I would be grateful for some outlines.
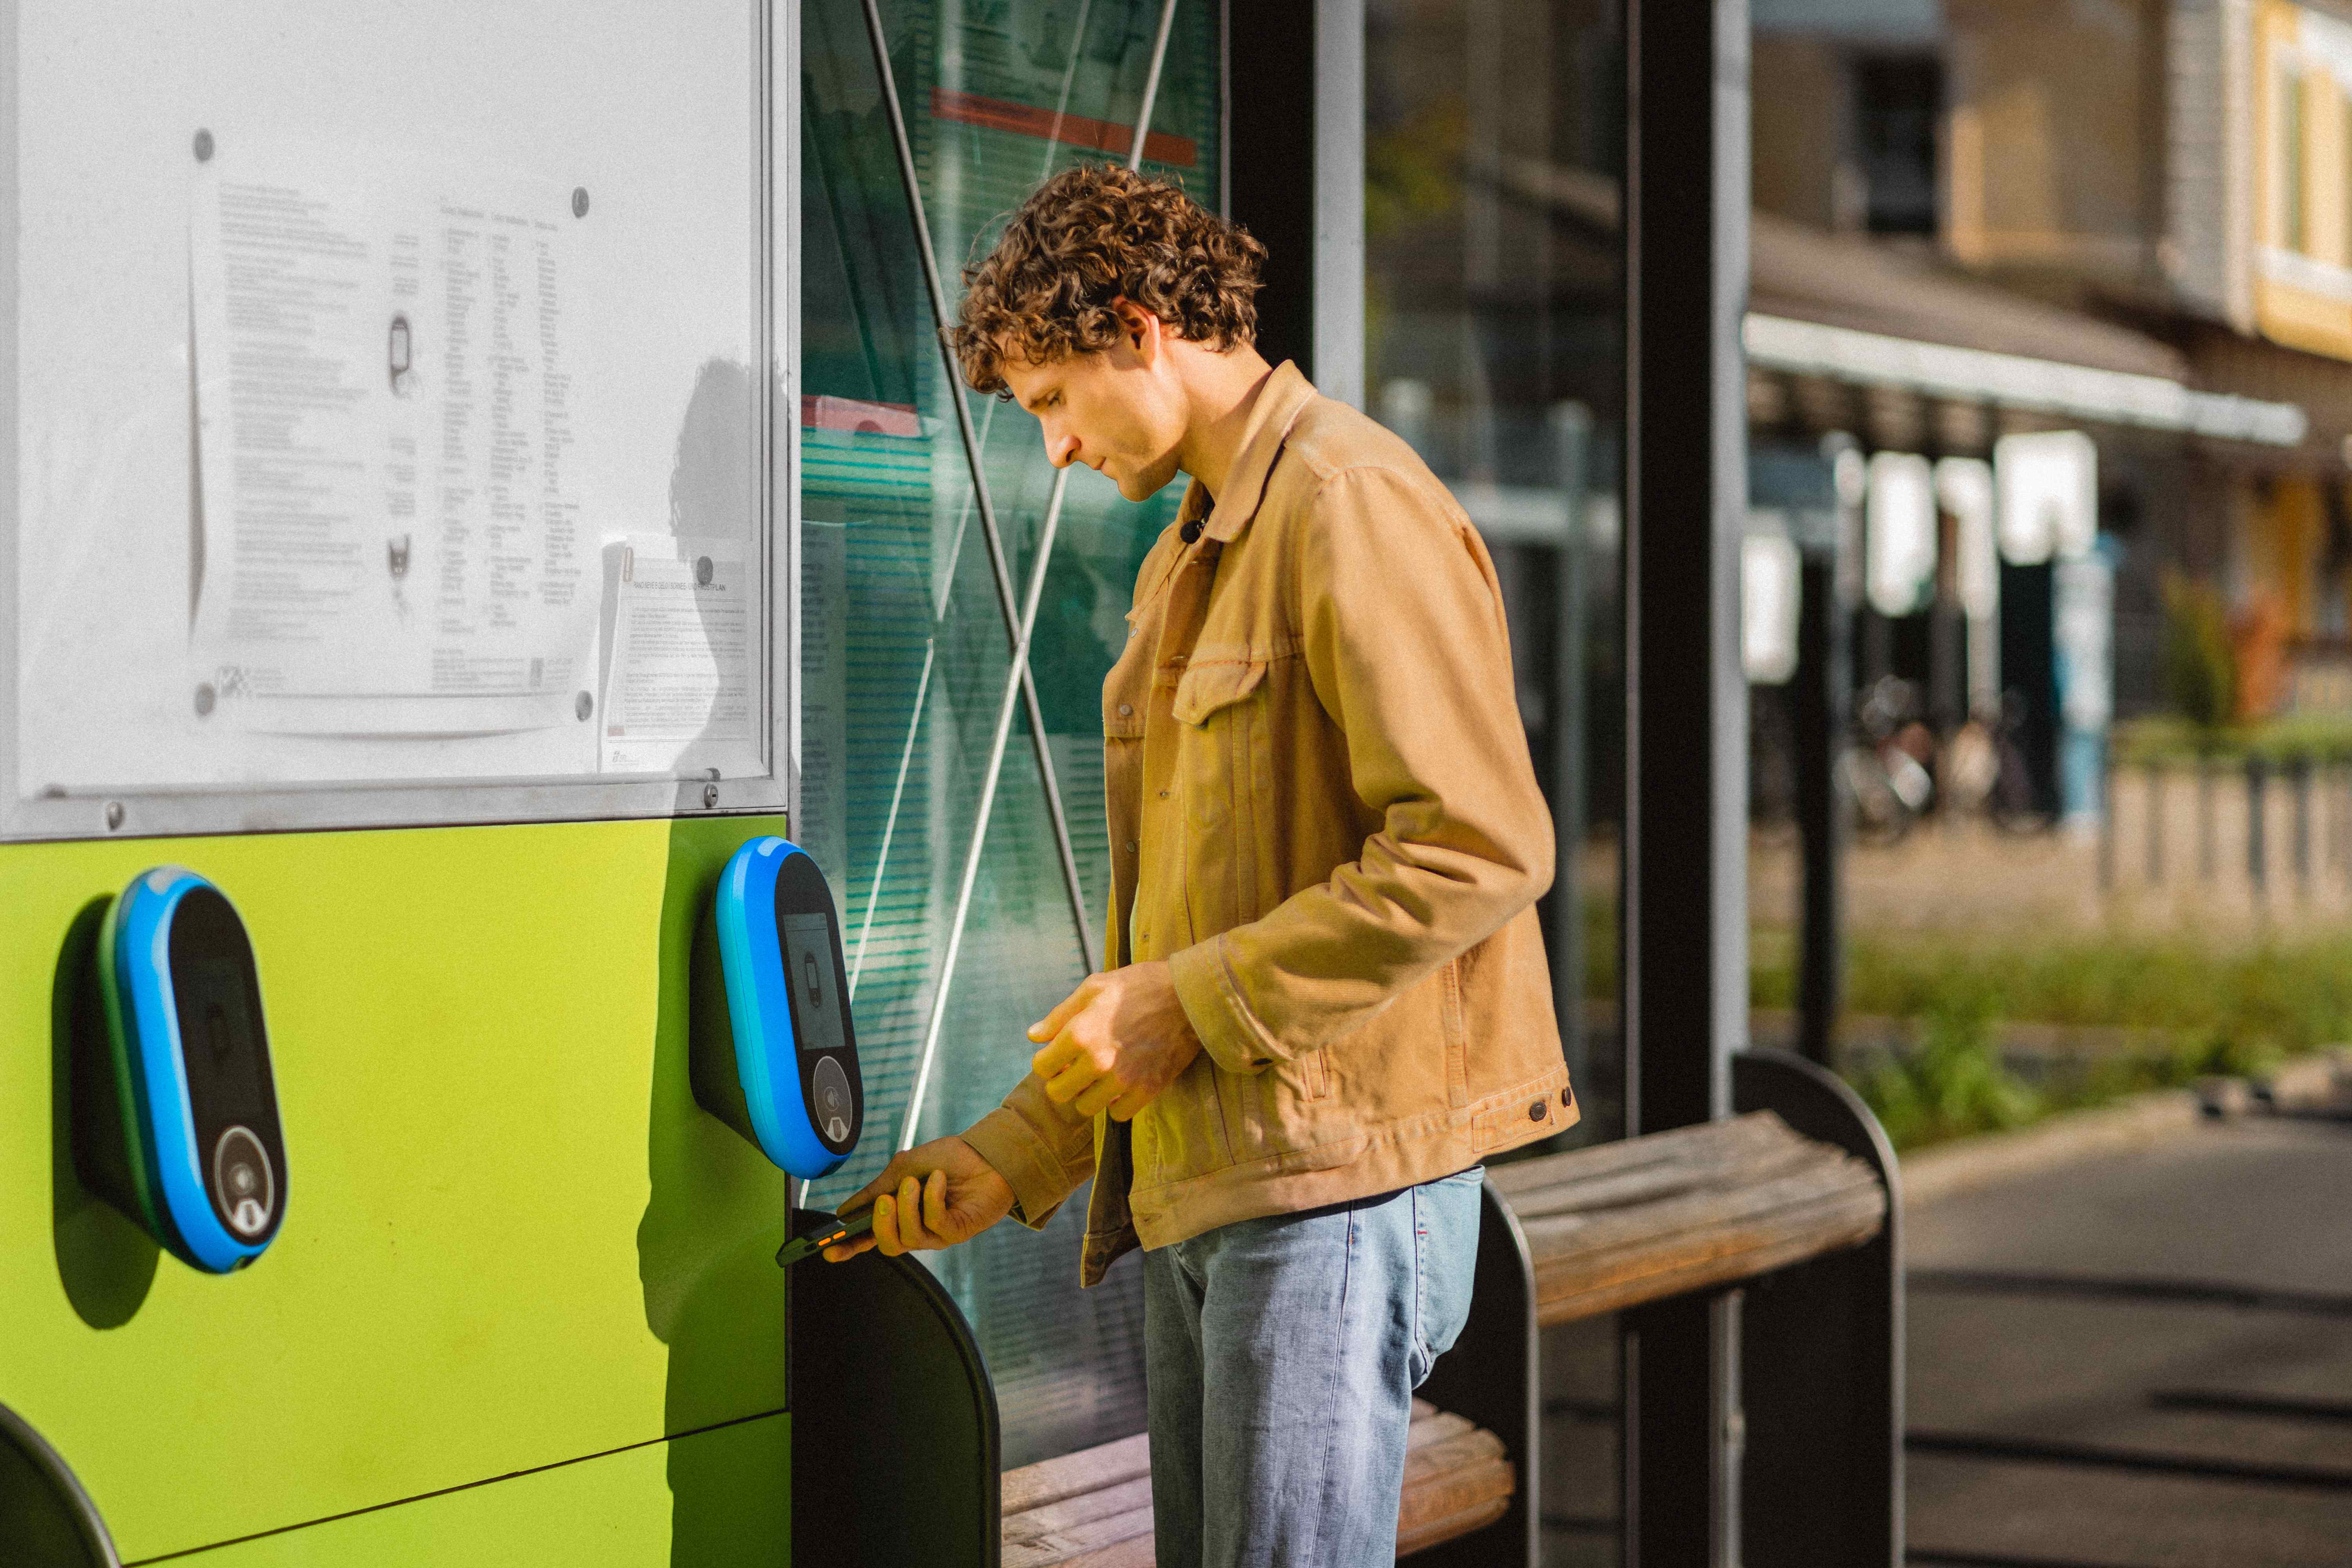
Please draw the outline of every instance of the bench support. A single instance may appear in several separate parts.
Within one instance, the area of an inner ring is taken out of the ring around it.
[[[1888,1195],[1885,1227],[1870,1241],[1761,1276],[1745,1286],[1740,1329],[1746,1440],[1741,1490],[1743,1561],[1750,1568],[1888,1568],[1904,1561],[1904,1315],[1899,1168],[1883,1131],[1850,1087],[1826,1069],[1790,1052],[1760,1048],[1733,1058],[1733,1089],[1738,1111],[1772,1110],[1803,1136],[1837,1146],[1876,1168]]]
[[[1413,1555],[1417,1568],[1531,1568],[1540,1561],[1538,1441],[1540,1426],[1533,1268],[1524,1233],[1509,1207],[1490,1183],[1482,1189],[1480,1237],[1471,1313],[1454,1346],[1440,1358],[1418,1395],[1443,1410],[1461,1415],[1499,1437],[1518,1474],[1518,1487],[1503,1519],[1468,1534]]]

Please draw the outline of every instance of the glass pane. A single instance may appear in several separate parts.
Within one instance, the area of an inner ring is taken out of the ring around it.
[[[325,784],[767,773],[757,364],[763,363],[758,10],[742,0],[693,0],[654,15],[615,4],[355,8],[323,27],[312,8],[275,0],[205,0],[113,27],[35,6],[16,16],[14,425],[18,459],[15,599],[20,790],[26,798]],[[438,791],[405,808],[411,820],[447,815]]]
[[[1607,0],[1370,0],[1368,5],[1366,357],[1370,412],[1413,444],[1469,513],[1491,549],[1506,595],[1519,699],[1533,757],[1558,826],[1563,859],[1545,911],[1564,1043],[1583,1113],[1580,1126],[1530,1152],[1620,1137],[1623,1131],[1623,1066],[1617,1001],[1618,864],[1623,723],[1618,498],[1623,375],[1621,200],[1623,47],[1617,7]],[[1598,1563],[1617,1561],[1617,1342],[1612,1320],[1547,1331],[1545,1562]]]
[[[832,876],[843,905],[871,1130],[856,1160],[810,1194],[817,1205],[839,1201],[872,1177],[901,1140],[940,986],[950,989],[914,1133],[918,1140],[959,1131],[994,1105],[1027,1068],[1025,1031],[1087,972],[1030,730],[1017,710],[953,968],[947,955],[1009,669],[1009,636],[932,320],[861,8],[854,0],[810,0],[803,14],[803,808],[795,832]],[[1052,171],[1126,153],[1160,10],[1147,0],[1024,0],[945,13],[926,5],[883,5],[886,34],[936,252],[953,302],[956,270],[994,239],[994,224]],[[1124,1264],[1095,1292],[1076,1289],[1084,1191],[1036,1237],[1010,1224],[931,1261],[975,1325],[998,1389],[1009,1467],[1142,1429],[1139,1272]],[[1034,680],[1095,942],[1109,901],[1098,702],[1144,550],[1174,516],[1176,489],[1137,508],[1093,471],[1073,471],[1035,635]],[[1147,148],[1146,166],[1217,205],[1219,52],[1215,5],[1181,4]],[[966,394],[1017,595],[1031,571],[1053,478],[1033,418],[1014,407]]]

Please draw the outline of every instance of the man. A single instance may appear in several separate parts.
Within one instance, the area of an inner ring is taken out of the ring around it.
[[[967,284],[954,345],[970,384],[1013,398],[1039,419],[1051,461],[1096,468],[1138,502],[1189,473],[1186,501],[1139,570],[1127,647],[1103,688],[1113,893],[1106,965],[1031,1029],[1034,1070],[973,1128],[904,1152],[847,1206],[874,1203],[874,1236],[827,1256],[954,1246],[1011,1214],[1034,1228],[1093,1176],[1081,1277],[1090,1286],[1124,1250],[1144,1247],[1148,1394],[1159,1568],[1364,1564],[1392,1559],[1412,1393],[1460,1330],[1469,1304],[1485,1156],[1563,1130],[1575,1121],[1534,903],[1550,881],[1555,846],[1516,707],[1503,608],[1489,559],[1465,516],[1408,446],[1254,348],[1261,246],[1169,185],[1113,167],[1067,170],[1033,194]]]

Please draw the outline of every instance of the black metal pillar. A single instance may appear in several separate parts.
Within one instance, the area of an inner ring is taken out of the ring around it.
[[[1739,339],[1748,283],[1748,20],[1747,0],[1626,0],[1629,113],[1625,196],[1628,297],[1626,519],[1627,784],[1623,918],[1629,1131],[1646,1132],[1711,1120],[1729,1110],[1729,1058],[1746,1037],[1746,688],[1739,658],[1739,560],[1746,506],[1746,379]],[[1667,1302],[1625,1314],[1627,1555],[1643,1567],[1738,1562],[1738,1308],[1730,1297]]]
[[[1858,574],[1859,500],[1840,471],[1830,525],[1802,538],[1797,668],[1791,688],[1797,818],[1801,855],[1801,900],[1797,1039],[1799,1054],[1824,1066],[1831,1064],[1843,987],[1843,906],[1841,868],[1847,826],[1837,795],[1836,770],[1846,739],[1853,680],[1851,631]],[[1824,456],[1835,469],[1860,463],[1859,454],[1849,438],[1834,436],[1824,441]]]

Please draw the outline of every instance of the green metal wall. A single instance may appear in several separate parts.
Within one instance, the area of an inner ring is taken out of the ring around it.
[[[785,1177],[692,1101],[685,1065],[688,962],[695,919],[728,853],[782,818],[728,818],[0,847],[0,1398],[38,1428],[79,1472],[131,1563],[261,1535],[211,1555],[236,1563],[784,1563],[787,1539],[786,1278],[769,1259],[784,1229]],[[240,907],[260,962],[289,1166],[287,1218],[272,1248],[246,1274],[213,1279],[184,1267],[79,1186],[66,1142],[73,1009],[58,976],[86,951],[104,901],[143,868],[183,863],[215,879]]]

